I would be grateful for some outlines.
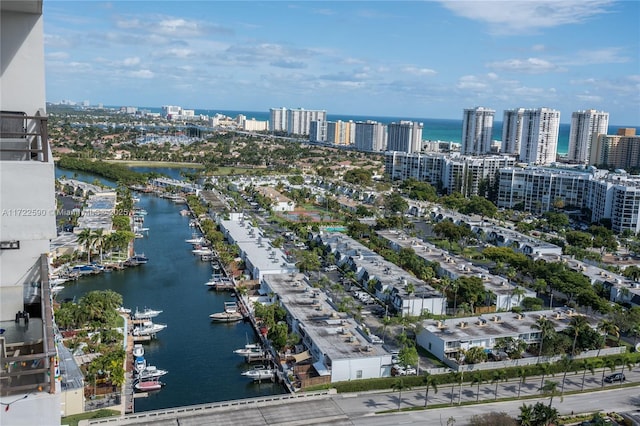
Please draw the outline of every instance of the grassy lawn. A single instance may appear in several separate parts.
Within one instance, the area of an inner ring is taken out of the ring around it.
[[[104,162],[111,163],[115,163],[131,167],[155,167],[178,168],[192,168],[203,169],[205,166],[199,163],[179,162],[157,161],[131,160],[104,160]]]
[[[72,426],[77,426],[81,420],[85,420],[103,418],[116,416],[120,416],[121,412],[117,410],[102,409],[96,411],[88,412],[69,416],[61,418],[61,424]]]

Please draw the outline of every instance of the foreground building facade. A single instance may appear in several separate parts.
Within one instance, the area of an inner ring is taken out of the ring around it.
[[[43,33],[42,1],[0,2],[0,50],[2,66],[0,108],[0,157],[1,207],[3,214],[0,227],[0,328],[5,329],[0,338],[0,398],[4,408],[0,412],[0,425],[59,425],[61,408],[60,383],[57,379],[57,358],[54,338],[52,300],[49,287],[47,255],[51,239],[56,237],[54,182],[54,165],[47,137],[47,118],[45,110],[44,38]]]

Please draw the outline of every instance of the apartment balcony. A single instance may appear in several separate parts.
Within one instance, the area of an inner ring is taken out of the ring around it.
[[[30,116],[23,112],[0,111],[0,161],[38,161],[48,163],[51,159],[51,155],[48,142],[47,122],[48,118],[42,111],[38,111],[36,115]]]
[[[56,390],[56,352],[53,328],[53,315],[48,277],[48,263],[46,254],[42,254],[39,260],[40,275],[42,278],[33,292],[37,297],[33,297],[28,301],[33,303],[26,305],[23,311],[17,312],[15,321],[0,321],[0,327],[3,331],[0,335],[0,396],[46,392],[53,394]]]

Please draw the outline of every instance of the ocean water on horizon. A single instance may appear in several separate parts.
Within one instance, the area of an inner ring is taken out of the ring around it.
[[[424,124],[423,133],[423,140],[436,141],[448,141],[460,143],[462,134],[462,119],[445,119],[410,117],[374,116],[367,116],[336,114],[331,114],[327,113],[327,120],[332,121],[342,120],[343,121],[362,121],[371,120],[386,124],[403,120],[422,122]],[[218,113],[231,117],[235,117],[240,114],[245,115],[249,119],[253,118],[261,121],[268,121],[270,117],[269,111],[246,111],[228,110],[196,109],[195,114],[212,116]],[[570,127],[570,123],[561,123],[559,128],[558,147],[558,154],[563,155],[567,155],[568,149]],[[502,140],[502,122],[494,121],[493,134],[493,140]],[[608,134],[616,134],[618,129],[630,126],[619,126],[610,124]],[[140,109],[149,110],[153,112],[160,112],[161,108],[140,107]]]

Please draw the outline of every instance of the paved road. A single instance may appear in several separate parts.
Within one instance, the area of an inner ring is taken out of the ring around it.
[[[457,385],[453,387],[453,405],[451,405],[452,385],[441,385],[437,394],[430,390],[429,403],[433,408],[408,412],[395,412],[399,401],[401,408],[424,407],[425,397],[424,388],[403,391],[401,395],[397,392],[367,392],[313,397],[303,400],[297,399],[283,400],[274,397],[177,408],[173,410],[140,413],[116,419],[100,419],[101,423],[120,424],[189,425],[214,424],[219,425],[312,425],[358,425],[369,426],[394,424],[445,425],[450,417],[455,418],[457,426],[467,424],[472,415],[498,411],[517,417],[522,403],[533,404],[537,401],[549,402],[549,397],[542,397],[502,402],[491,402],[495,397],[495,384],[484,384],[480,386],[480,400],[488,403],[469,405],[458,405],[458,401],[472,403],[476,401],[477,386],[464,383],[461,390]],[[628,388],[608,384],[601,390],[602,369],[594,375],[587,373],[584,387],[598,391],[553,398],[553,405],[562,414],[602,411],[631,412],[640,417],[640,369],[627,373],[627,382],[637,385]],[[498,383],[498,398],[517,397],[518,381]],[[533,377],[528,379],[521,389],[521,396],[537,396],[542,377]],[[582,385],[582,374],[569,374],[564,391],[578,391]],[[549,380],[561,381],[561,374]],[[434,408],[435,403],[445,407]],[[392,413],[381,414],[384,410]]]

